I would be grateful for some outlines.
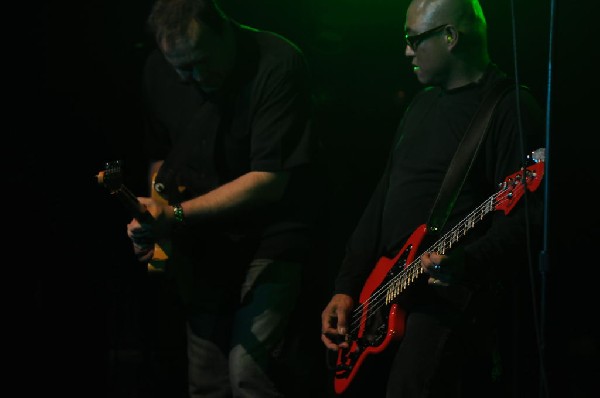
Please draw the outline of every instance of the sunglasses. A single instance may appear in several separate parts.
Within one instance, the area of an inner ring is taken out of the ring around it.
[[[442,32],[449,24],[444,24],[428,30],[419,34],[415,35],[410,35],[406,34],[405,39],[407,44],[413,51],[413,52],[417,50],[418,46],[425,40],[429,38],[438,33]]]

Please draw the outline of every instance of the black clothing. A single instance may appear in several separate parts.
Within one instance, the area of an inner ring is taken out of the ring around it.
[[[387,397],[454,397],[487,396],[499,390],[493,379],[496,370],[493,352],[498,349],[497,334],[499,301],[507,298],[501,294],[501,282],[513,283],[525,272],[528,255],[526,217],[532,222],[532,231],[541,232],[541,200],[528,194],[507,215],[501,211],[495,211],[482,220],[448,252],[441,266],[461,271],[463,278],[452,282],[447,286],[434,286],[427,284],[428,274],[423,274],[400,296],[398,302],[407,312],[406,331],[395,350],[389,349],[394,356],[386,386]],[[415,96],[399,125],[384,173],[348,243],[345,257],[335,282],[335,292],[352,296],[356,302],[367,277],[381,256],[392,258],[416,229],[426,223],[449,165],[470,122],[485,94],[504,74],[491,63],[480,81],[454,90],[427,88]],[[485,139],[440,236],[456,225],[498,190],[498,184],[523,167],[527,155],[542,146],[543,114],[528,90],[519,89],[520,115],[516,112],[516,90],[511,90],[498,104]],[[428,248],[437,235],[431,235],[419,246],[420,252]],[[522,136],[519,126],[519,116],[523,127]]]
[[[144,73],[144,90],[147,113],[147,135],[144,148],[150,162],[165,160],[155,178],[154,188],[172,205],[200,196],[252,171],[285,172],[290,175],[282,198],[274,203],[200,221],[178,224],[170,237],[172,247],[165,273],[176,281],[178,294],[186,309],[189,395],[193,397],[220,396],[244,396],[279,397],[286,386],[295,386],[283,364],[294,347],[294,317],[312,248],[313,222],[316,216],[314,191],[316,144],[311,127],[312,107],[308,68],[300,50],[281,36],[233,24],[236,47],[235,65],[230,76],[218,91],[207,95],[194,83],[183,83],[175,70],[158,50],[149,56]]]
[[[172,204],[203,194],[250,171],[293,171],[283,200],[251,214],[236,215],[228,220],[219,219],[214,225],[203,225],[202,231],[214,238],[216,233],[228,241],[251,241],[255,258],[269,258],[293,261],[302,260],[310,244],[308,231],[312,218],[308,185],[311,178],[311,163],[314,159],[315,144],[310,127],[307,123],[312,111],[307,66],[299,49],[285,39],[275,34],[236,26],[236,35],[239,44],[233,75],[217,95],[207,95],[193,85],[181,82],[177,73],[158,50],[150,56],[145,69],[145,95],[148,109],[146,153],[150,160],[165,160],[155,181],[166,188],[161,194]]]
[[[496,80],[505,77],[494,65],[490,65],[480,82],[453,90],[445,91],[438,88],[427,88],[415,96],[398,128],[386,169],[347,247],[347,252],[335,285],[335,292],[357,296],[367,275],[381,256],[393,254],[419,225],[426,223],[449,164],[467,127],[483,96]],[[521,90],[520,99],[523,109],[521,113],[527,151],[522,148],[515,105],[515,91],[510,92],[498,105],[484,143],[441,234],[451,228],[497,190],[498,184],[524,164],[524,155],[541,146],[543,115],[528,90]],[[525,237],[522,225],[509,221],[523,217],[516,214],[523,211],[523,206],[517,206],[507,217],[501,211],[487,217],[494,223],[482,221],[489,229],[479,227],[476,234],[464,238],[473,242],[464,245],[464,259],[474,282],[481,282],[495,275],[505,273],[501,267],[510,267],[510,259],[518,253],[523,253],[522,243]],[[482,239],[473,241],[476,235]]]

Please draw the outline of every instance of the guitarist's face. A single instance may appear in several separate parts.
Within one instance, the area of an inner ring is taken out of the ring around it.
[[[232,29],[229,24],[225,24],[222,34],[201,23],[193,22],[187,30],[187,36],[171,42],[162,42],[159,46],[166,59],[174,68],[183,82],[196,84],[203,92],[209,93],[217,91],[223,84],[232,70],[235,58],[235,41]]]

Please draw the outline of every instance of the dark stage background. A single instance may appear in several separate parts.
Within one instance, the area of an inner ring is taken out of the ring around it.
[[[55,2],[28,17],[25,52],[32,51],[23,70],[30,73],[15,101],[27,105],[27,115],[9,135],[6,158],[13,159],[8,170],[20,196],[9,196],[15,207],[6,207],[13,225],[10,251],[16,256],[18,296],[5,304],[16,310],[15,328],[24,340],[15,359],[16,368],[26,371],[26,383],[19,384],[22,391],[41,393],[54,392],[62,396],[135,397],[181,396],[174,392],[161,396],[157,380],[148,380],[156,355],[174,364],[158,381],[177,390],[181,361],[176,353],[183,339],[171,296],[159,277],[150,276],[134,261],[125,231],[129,216],[118,201],[97,184],[95,176],[108,160],[123,159],[126,183],[137,194],[143,193],[144,166],[141,158],[140,73],[145,56],[154,44],[143,28],[152,0]],[[314,324],[307,325],[307,333],[313,333],[317,368],[324,367],[324,353],[319,338],[319,317],[345,243],[383,167],[392,134],[405,105],[419,87],[404,56],[402,36],[406,0],[223,0],[223,7],[241,23],[282,33],[304,49],[313,72],[318,124],[327,153],[326,174],[329,182],[321,195],[330,206],[321,216],[326,243],[317,266],[322,267],[322,288],[306,304],[314,310]],[[529,85],[544,106],[549,92],[551,107],[546,182],[548,186],[547,252],[549,260],[545,313],[547,366],[550,396],[589,397],[598,374],[597,282],[596,242],[598,218],[594,198],[599,181],[591,165],[597,147],[597,100],[587,99],[596,94],[591,51],[597,34],[588,1],[564,1],[557,6],[552,87],[548,89],[550,2],[535,0],[516,3],[517,69],[522,83]],[[514,76],[510,2],[481,1],[487,15],[493,60]],[[540,298],[538,264],[535,258],[536,297]],[[322,396],[328,396],[328,378]]]

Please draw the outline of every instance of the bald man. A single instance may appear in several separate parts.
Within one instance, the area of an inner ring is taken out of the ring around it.
[[[371,365],[384,363],[384,358],[391,357],[383,373],[388,381],[378,384],[368,379],[370,396],[403,397],[435,397],[506,396],[500,370],[508,368],[508,360],[498,356],[499,319],[511,309],[502,300],[509,294],[503,287],[522,284],[530,252],[535,250],[527,237],[540,237],[542,201],[529,193],[508,213],[494,211],[469,231],[447,250],[427,251],[433,242],[456,226],[497,191],[498,183],[521,168],[529,154],[543,144],[543,112],[530,92],[510,81],[508,91],[500,100],[467,177],[447,219],[437,234],[429,231],[421,243],[414,235],[428,220],[449,165],[483,98],[500,82],[509,78],[491,60],[488,52],[486,19],[478,0],[413,0],[408,7],[405,22],[405,55],[412,60],[413,72],[425,88],[415,95],[398,126],[385,170],[360,220],[348,242],[346,252],[336,278],[334,294],[322,313],[322,343],[337,354],[335,388],[338,393],[365,395],[357,391]],[[406,253],[415,257],[418,273],[399,294],[381,296],[391,278],[407,264],[401,261]],[[378,393],[376,385],[385,386]]]

